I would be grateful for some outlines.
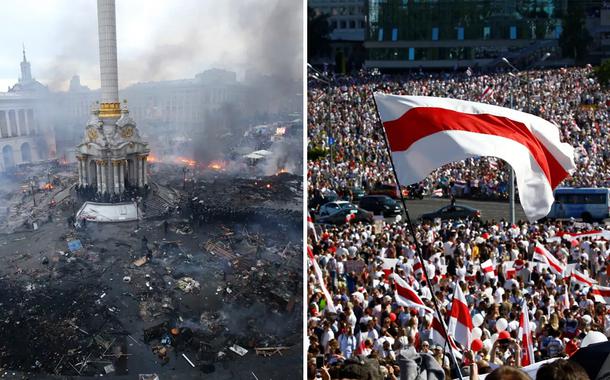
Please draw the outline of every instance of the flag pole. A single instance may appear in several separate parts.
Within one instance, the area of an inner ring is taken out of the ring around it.
[[[451,353],[451,356],[453,356],[453,348],[450,343],[449,341],[450,337],[446,332],[445,336],[446,336],[445,342],[443,348],[443,354],[446,354],[446,347],[449,346],[449,349]],[[446,322],[445,322],[443,317],[439,315],[439,320],[441,320],[441,324],[443,325],[443,328],[445,328]],[[455,296],[455,287],[451,297],[450,305],[451,303],[452,305],[453,299]],[[459,366],[457,366],[457,364],[455,360],[454,359],[454,364],[458,369],[459,372]],[[457,282],[456,285],[457,287]]]
[[[416,253],[424,269],[424,275],[427,284],[432,294],[432,299],[436,313],[438,314],[445,336],[449,339],[447,328],[434,294],[432,284],[427,273],[425,262],[420,244],[416,236],[415,230],[406,206],[406,202],[401,190],[399,178],[398,178],[391,152],[388,139],[380,117],[376,100],[373,93],[373,99],[378,120],[380,124],[391,165],[398,189],[398,191],[401,201],[408,226],[416,248]],[[456,367],[460,380],[463,380],[460,368],[450,345],[451,356]]]

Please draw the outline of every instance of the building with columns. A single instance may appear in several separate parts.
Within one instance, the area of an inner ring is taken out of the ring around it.
[[[147,170],[148,145],[141,137],[135,122],[130,115],[125,102],[121,107],[118,95],[118,76],[116,34],[115,0],[97,0],[101,85],[101,100],[92,111],[90,119],[86,126],[84,139],[77,147],[76,156],[78,163],[78,182],[80,186],[93,186],[98,193],[121,194],[127,186],[141,188],[148,185]]]
[[[23,60],[20,65],[21,71],[21,76],[16,84],[8,89],[8,92],[0,93],[0,172],[4,172],[20,164],[33,162],[46,159],[55,155],[55,148],[53,128],[45,124],[47,119],[46,105],[48,104],[49,94],[48,88],[32,78],[30,62],[27,61],[24,48],[23,55]]]

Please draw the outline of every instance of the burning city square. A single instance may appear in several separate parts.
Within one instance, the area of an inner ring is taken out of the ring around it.
[[[24,47],[19,81],[0,97],[0,379],[56,379],[102,377],[133,379],[266,379],[302,375],[303,239],[302,79],[290,72],[291,62],[256,63],[246,70],[236,62],[236,71],[246,71],[244,79],[225,68],[207,70],[188,80],[167,80],[158,72],[142,72],[146,81],[128,85],[119,98],[119,81],[121,30],[117,31],[117,18],[123,8],[112,0],[98,0],[96,5],[79,9],[97,16],[100,90],[90,90],[73,77],[68,92],[55,91],[33,78]],[[300,2],[269,3],[269,19],[285,20],[283,12],[302,11]],[[263,50],[287,42],[261,34],[260,40],[245,42]],[[286,39],[302,39],[300,27],[287,31]],[[240,4],[240,12],[251,13],[252,4]],[[255,27],[262,20],[243,24],[244,28]],[[302,58],[297,53],[293,59],[299,64]]]

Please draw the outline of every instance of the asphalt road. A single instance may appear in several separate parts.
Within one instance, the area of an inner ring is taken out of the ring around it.
[[[499,220],[503,218],[507,220],[509,219],[509,202],[476,201],[457,199],[456,201],[456,205],[466,205],[480,210],[482,220],[490,220],[492,219]],[[422,214],[434,211],[451,203],[449,199],[425,198],[422,200],[407,200],[406,203],[411,219],[418,219]],[[516,220],[525,220],[526,218],[521,205],[517,203],[515,206],[515,216]]]

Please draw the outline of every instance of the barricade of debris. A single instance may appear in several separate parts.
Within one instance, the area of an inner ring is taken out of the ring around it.
[[[170,216],[117,224],[84,223],[75,228],[67,207],[56,210],[62,223],[46,223],[37,231],[0,235],[0,362],[3,368],[29,373],[68,376],[129,375],[130,363],[148,363],[142,376],[163,378],[163,372],[178,369],[211,373],[231,362],[291,355],[300,362],[302,340],[300,304],[302,300],[302,222],[300,177],[283,174],[262,179],[203,178],[184,191],[175,190],[182,197]]]

